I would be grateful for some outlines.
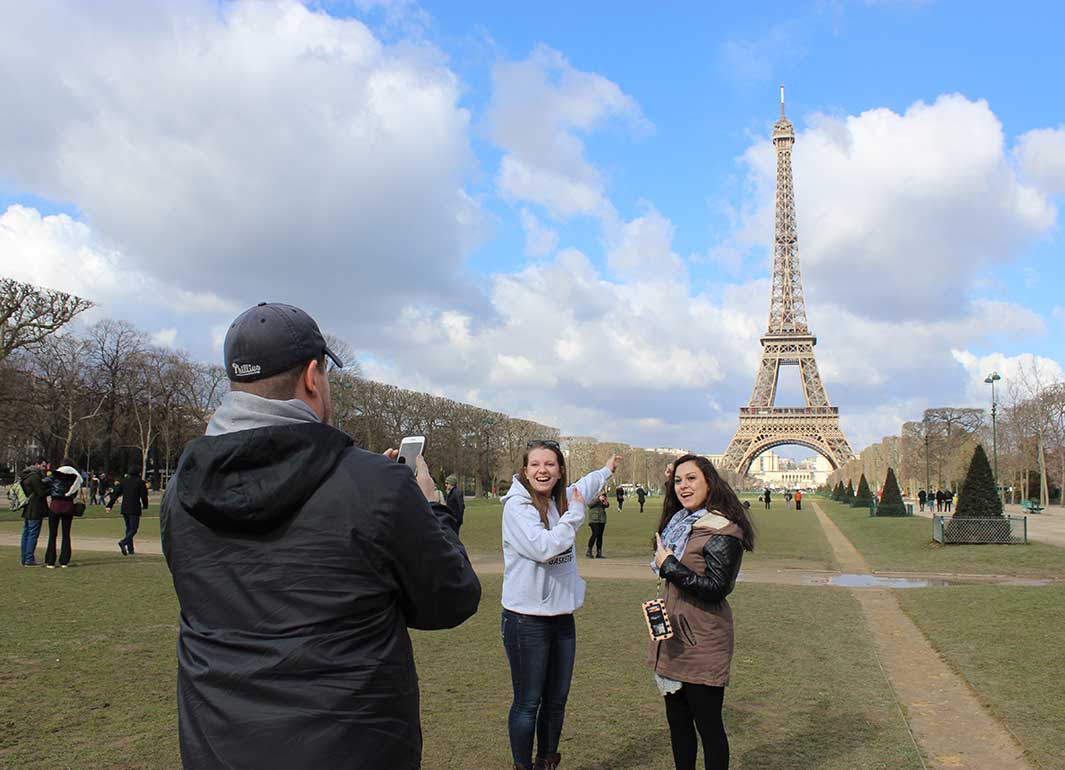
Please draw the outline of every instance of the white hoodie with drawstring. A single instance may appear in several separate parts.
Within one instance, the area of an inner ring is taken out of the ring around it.
[[[549,527],[545,528],[530,493],[515,475],[509,492],[503,497],[502,538],[504,561],[502,604],[504,608],[522,614],[546,616],[571,614],[584,603],[585,581],[578,575],[574,543],[585,516],[585,505],[571,501],[567,512],[560,517],[555,502],[551,498],[547,515]],[[566,489],[566,496],[569,501],[573,489],[577,488],[586,501],[598,494],[612,474],[608,466],[585,476]]]

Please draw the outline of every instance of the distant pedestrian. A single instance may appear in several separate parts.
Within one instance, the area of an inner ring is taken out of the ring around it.
[[[918,494],[918,499],[921,513],[924,512],[927,496],[925,489],[921,489]]]
[[[450,510],[453,521],[452,527],[457,535],[464,521],[464,494],[463,489],[458,486],[459,478],[454,474],[449,474],[445,479],[446,500],[445,501],[446,507]]]
[[[644,505],[647,497],[647,492],[640,485],[636,491],[637,498],[640,508],[640,513],[642,513],[644,509]]]
[[[82,486],[83,479],[79,472],[71,465],[69,460],[65,460],[52,474],[51,483],[48,520],[49,524],[48,541],[45,558],[46,567],[53,570],[56,566],[57,554],[57,538],[61,529],[62,535],[61,547],[58,554],[58,560],[60,568],[66,568],[69,564],[72,555],[71,536],[71,527],[75,512],[75,498]]]
[[[39,537],[43,519],[48,515],[47,490],[45,483],[46,460],[42,457],[22,471],[18,482],[28,497],[26,504],[22,509],[22,516],[24,523],[21,539],[21,565],[26,566],[37,566],[35,551]]]
[[[790,490],[786,490],[784,495],[785,501],[785,505],[786,509],[791,509],[791,502],[793,498],[792,494]]]
[[[623,487],[619,485],[616,489],[616,497],[618,505],[619,512],[622,510],[625,497],[626,497],[626,493]]]
[[[796,490],[794,500],[795,498],[795,504],[796,510],[801,510],[802,506],[802,494],[801,490]]]
[[[89,480],[89,490],[90,504],[97,505],[98,503],[100,488],[100,479],[97,473],[91,473]]]
[[[140,469],[136,467],[131,467],[126,477],[116,486],[106,507],[106,511],[110,513],[116,500],[121,497],[122,501],[121,513],[125,522],[125,536],[117,543],[123,555],[135,554],[133,539],[139,528],[141,514],[148,506],[148,494],[146,484],[142,479]]]
[[[936,510],[938,512],[942,512],[943,508],[944,494],[942,490],[938,490],[935,492]]]
[[[762,497],[764,504],[766,510],[769,510],[771,506],[771,494],[770,489],[766,488]]]
[[[951,512],[953,505],[954,493],[949,489],[944,492],[944,512]]]
[[[607,496],[604,491],[588,505],[588,518],[591,535],[588,542],[586,557],[593,558],[593,545],[596,549],[595,558],[604,558],[602,554],[603,538],[607,521],[607,510],[610,504]]]

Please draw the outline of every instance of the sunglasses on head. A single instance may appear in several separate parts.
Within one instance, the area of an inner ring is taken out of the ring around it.
[[[528,441],[527,445],[527,449],[542,447],[556,449],[560,449],[560,445],[558,441],[552,440],[533,439]]]

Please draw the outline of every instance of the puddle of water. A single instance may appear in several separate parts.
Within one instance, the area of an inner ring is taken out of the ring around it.
[[[865,574],[842,574],[828,579],[829,585],[853,588],[924,588],[932,586],[947,586],[951,584],[947,581],[940,579],[915,579],[892,577],[883,577]]]

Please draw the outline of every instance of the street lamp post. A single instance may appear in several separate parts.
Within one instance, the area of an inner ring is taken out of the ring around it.
[[[993,466],[996,489],[997,494],[1001,497],[1001,492],[998,480],[997,453],[997,402],[995,392],[995,382],[1002,378],[997,372],[993,371],[985,378],[984,382],[991,385],[992,401],[992,410],[991,408],[993,431]]]

